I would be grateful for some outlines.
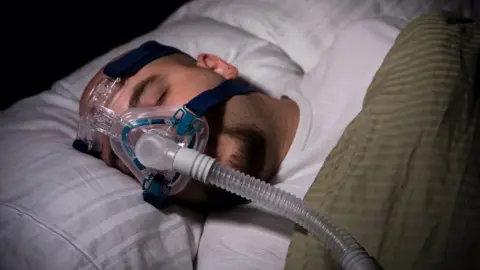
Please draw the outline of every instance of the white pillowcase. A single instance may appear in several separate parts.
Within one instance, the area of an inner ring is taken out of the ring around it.
[[[198,18],[169,23],[120,47],[114,49],[56,83],[51,90],[19,102],[4,112],[0,119],[2,130],[0,137],[0,148],[5,152],[0,158],[0,251],[0,265],[2,269],[166,269],[192,269],[204,220],[190,211],[183,209],[160,211],[143,201],[140,187],[137,182],[116,170],[108,167],[101,161],[73,150],[71,144],[76,134],[78,101],[83,90],[91,77],[114,56],[133,48],[150,39],[178,47],[195,56],[204,52],[214,53],[237,65],[243,76],[273,94],[280,91],[290,83],[298,83],[302,74],[299,68],[277,47],[244,31],[207,18]]]

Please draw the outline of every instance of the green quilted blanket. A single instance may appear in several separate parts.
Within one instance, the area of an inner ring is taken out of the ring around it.
[[[422,16],[411,22],[399,35],[369,87],[362,110],[346,129],[336,146],[332,151],[304,199],[352,234],[385,269],[480,269],[480,117],[480,72],[479,68],[480,24],[450,15],[437,13]],[[327,249],[322,242],[297,230],[292,237],[285,269],[340,269],[338,258]]]

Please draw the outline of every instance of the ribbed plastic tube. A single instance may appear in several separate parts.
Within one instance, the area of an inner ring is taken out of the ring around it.
[[[349,233],[333,223],[326,217],[315,211],[299,198],[289,193],[275,187],[269,184],[230,168],[222,166],[220,163],[214,162],[204,182],[219,187],[257,203],[269,210],[294,222],[303,227],[309,232],[317,237],[321,240],[326,242],[327,247],[336,251],[340,254],[343,269],[353,270],[354,269],[365,269],[371,270],[379,268],[366,252]]]
[[[142,165],[160,170],[174,170],[180,173],[188,175],[199,181],[216,186],[257,203],[267,209],[296,223],[321,240],[326,242],[327,247],[338,252],[343,269],[350,270],[377,270],[381,268],[375,262],[350,234],[310,207],[302,199],[262,181],[233,169],[222,165],[211,158],[192,149],[182,148],[172,141],[153,134],[146,134],[140,138],[135,147],[135,152]]]

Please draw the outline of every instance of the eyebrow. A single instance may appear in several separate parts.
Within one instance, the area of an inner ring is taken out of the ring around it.
[[[136,107],[142,96],[145,92],[147,88],[148,84],[149,85],[160,77],[159,75],[150,75],[150,76],[136,84],[133,89],[133,91],[129,101],[129,108],[134,107]]]

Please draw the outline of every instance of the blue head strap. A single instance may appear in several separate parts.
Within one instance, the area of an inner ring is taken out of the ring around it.
[[[125,79],[134,75],[142,68],[149,63],[159,58],[178,53],[183,54],[189,57],[190,56],[175,48],[169,46],[163,45],[155,41],[147,41],[137,48],[129,52],[123,56],[116,60],[111,62],[104,67],[103,73],[111,78],[115,79],[118,78]]]

